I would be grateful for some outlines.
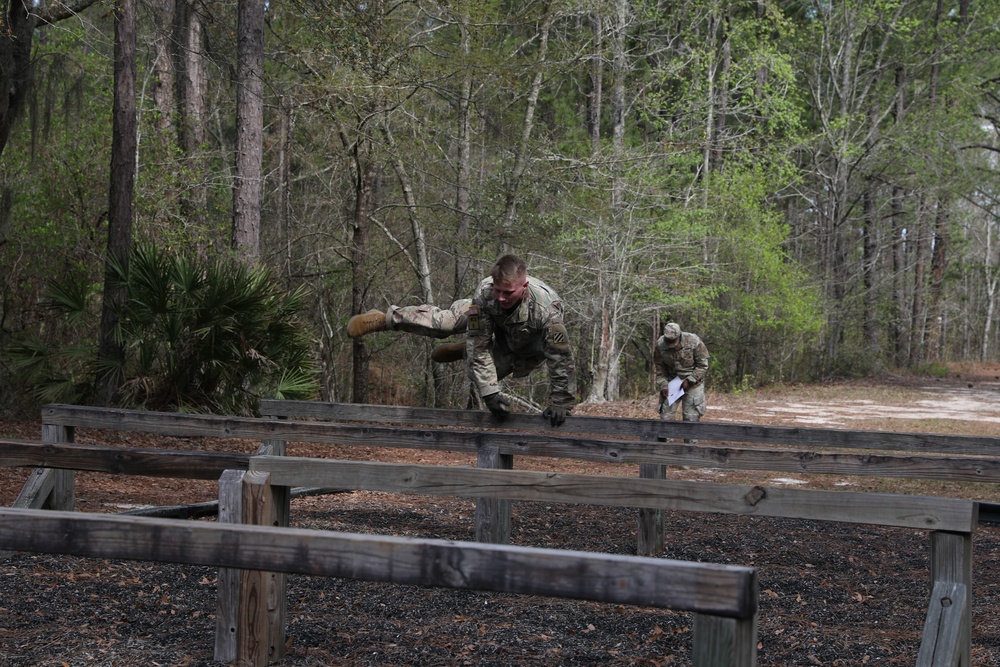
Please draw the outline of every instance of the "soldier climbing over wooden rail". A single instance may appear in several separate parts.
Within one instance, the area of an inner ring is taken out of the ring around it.
[[[575,404],[576,379],[571,347],[563,318],[562,301],[554,290],[543,282],[528,275],[524,261],[513,255],[504,255],[494,265],[490,275],[481,282],[472,299],[455,301],[449,309],[442,309],[429,304],[403,307],[393,305],[385,312],[374,310],[352,317],[347,324],[347,334],[353,339],[373,332],[395,330],[438,338],[465,333],[466,342],[441,345],[432,352],[432,359],[441,363],[465,360],[467,374],[489,410],[498,417],[506,416],[511,400],[501,390],[500,380],[509,375],[522,378],[545,363],[550,381],[549,402],[542,415],[554,426],[562,425]]]

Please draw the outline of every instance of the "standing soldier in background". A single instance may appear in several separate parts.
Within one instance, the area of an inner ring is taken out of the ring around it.
[[[353,338],[377,331],[395,330],[438,338],[465,332],[466,342],[441,345],[432,352],[432,360],[444,363],[465,358],[467,373],[489,410],[497,416],[507,415],[510,399],[501,392],[500,382],[505,376],[524,377],[545,362],[550,380],[549,404],[542,414],[554,426],[562,425],[575,403],[575,367],[563,318],[562,303],[555,291],[541,281],[527,275],[525,263],[515,255],[504,255],[494,265],[490,275],[481,282],[472,299],[455,301],[448,310],[429,305],[401,307],[391,305],[386,313],[375,310],[351,318],[347,326],[347,334]]]
[[[656,341],[654,353],[654,370],[656,384],[660,394],[659,406],[660,418],[664,420],[677,420],[677,405],[668,403],[668,383],[675,378],[681,380],[681,388],[685,392],[680,400],[682,421],[698,422],[705,413],[706,405],[704,386],[704,380],[709,367],[709,353],[701,339],[693,333],[682,332],[678,323],[669,322],[663,326],[663,335]]]

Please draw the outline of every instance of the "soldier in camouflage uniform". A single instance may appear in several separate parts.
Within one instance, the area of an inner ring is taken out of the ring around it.
[[[675,377],[682,379],[682,388],[685,392],[680,401],[682,420],[698,422],[705,412],[706,403],[705,399],[704,382],[709,366],[709,353],[701,339],[693,333],[682,332],[679,325],[671,322],[664,325],[663,334],[656,342],[654,352],[654,366],[656,385],[660,392],[660,415],[662,420],[675,420],[677,416],[677,403],[671,406],[667,404],[668,383]]]
[[[496,415],[506,415],[510,400],[501,393],[499,381],[510,374],[523,378],[545,361],[550,379],[550,404],[542,414],[554,426],[561,425],[575,403],[575,368],[565,326],[562,320],[562,304],[557,294],[543,282],[527,275],[524,262],[513,255],[504,255],[494,266],[490,276],[482,281],[472,299],[455,301],[448,310],[429,305],[403,307],[391,306],[386,313],[373,311],[350,318],[347,333],[353,338],[375,331],[396,330],[439,338],[466,332],[466,342],[439,346],[433,351],[432,358],[439,362],[467,359],[467,372],[489,409]]]

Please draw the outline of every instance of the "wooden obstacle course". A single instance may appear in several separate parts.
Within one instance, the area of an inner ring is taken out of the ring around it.
[[[695,667],[752,667],[756,661],[757,574],[753,568],[615,555],[423,539],[385,537],[277,527],[99,515],[84,513],[0,508],[0,548],[45,553],[63,553],[95,558],[118,558],[238,568],[243,606],[234,626],[237,650],[228,660],[261,667],[275,657],[269,628],[271,573],[291,573],[557,597],[672,609],[709,617],[695,622],[693,654]],[[249,477],[250,495],[261,493],[266,476],[238,473]]]
[[[850,431],[629,419],[573,417],[561,429],[552,428],[536,415],[512,414],[502,421],[485,412],[274,401],[262,402],[262,410],[273,416],[265,419],[171,414],[53,405],[42,410],[45,434],[66,430],[55,442],[71,442],[74,427],[141,431],[171,435],[253,438],[262,441],[261,451],[282,454],[287,441],[477,452],[480,466],[511,471],[515,454],[639,464],[644,478],[630,482],[654,481],[667,465],[848,475],[870,475],[967,481],[1000,481],[1000,457],[989,455],[1000,442],[998,438]],[[967,587],[962,615],[967,621],[971,614],[971,536],[978,508],[959,510],[969,517],[957,531],[934,528],[933,521],[919,526],[931,531],[932,584],[951,583]],[[477,540],[503,543],[509,533],[509,497],[492,497],[482,492],[477,508]],[[656,537],[662,547],[662,523],[653,523],[664,509],[631,500],[627,504],[641,509],[639,554],[656,553]],[[782,490],[753,487],[737,505],[743,513],[765,514],[781,505]],[[819,500],[811,506],[800,497],[787,503],[803,515],[829,508],[829,501]],[[923,508],[913,506],[914,496],[905,496],[897,515],[920,516]],[[953,626],[966,635],[955,642],[968,661],[970,623]],[[709,444],[713,439],[729,442],[774,443],[781,446],[752,447]],[[843,517],[861,512],[877,518],[862,502],[840,513]],[[72,499],[71,487],[48,498],[49,506],[58,507],[57,498]],[[695,446],[666,440],[698,437],[703,442]],[[642,497],[632,486],[618,490],[633,499]],[[800,516],[836,521],[838,509],[821,517]],[[836,499],[851,505],[851,496],[836,491]],[[821,448],[833,451],[787,449],[787,445]],[[504,432],[500,428],[525,428],[533,432]],[[493,503],[491,512],[479,511],[487,503]],[[954,617],[956,612],[950,608],[944,616]],[[610,435],[616,439],[602,439],[594,435]]]
[[[336,488],[473,497],[485,494],[503,499],[731,513],[877,524],[930,531],[932,586],[954,585],[970,590],[972,533],[976,527],[976,502],[945,498],[742,486],[671,480],[659,480],[523,471],[349,461],[275,456],[227,455],[238,469],[224,472],[220,486],[220,504],[225,520],[272,525],[288,521],[276,517],[289,486],[304,483]],[[53,445],[0,440],[2,460],[19,465],[45,464],[108,472],[160,475],[165,470],[181,471],[178,460],[199,460],[188,452],[161,452],[86,445]],[[220,609],[216,651],[218,660],[234,660],[241,640],[258,646],[260,636],[267,636],[270,659],[279,659],[283,648],[284,604],[270,604],[265,615],[251,614],[246,618],[267,618],[267,630],[240,630],[240,621],[251,604],[234,591],[267,589],[268,593],[257,599],[283,600],[283,587],[277,574],[258,570],[251,573],[225,569],[220,572]],[[953,646],[968,655],[969,639],[952,638],[950,645],[941,639],[940,622],[929,617],[937,598],[931,598],[923,644],[941,645],[936,654]],[[971,603],[967,596],[934,618],[962,618],[966,624],[952,622],[943,626],[963,631],[970,615]],[[253,493],[233,489],[234,480],[257,487]],[[266,490],[259,479],[268,479]]]

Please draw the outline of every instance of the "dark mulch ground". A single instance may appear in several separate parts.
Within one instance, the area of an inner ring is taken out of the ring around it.
[[[333,665],[380,666],[686,665],[690,663],[690,614],[565,600],[293,576],[289,578],[287,649],[278,667]],[[761,585],[758,665],[911,665],[915,662],[928,599],[928,536],[925,532],[820,522],[703,514],[669,513],[666,558],[757,566]],[[19,554],[0,561],[0,667],[36,665],[213,666],[216,572],[210,568]],[[378,534],[472,540],[472,501],[359,492],[293,500],[294,522],[299,527]],[[512,544],[626,554],[635,553],[636,510],[520,503],[514,506]],[[131,504],[171,504],[209,500],[217,491],[217,485],[79,474],[78,510],[120,512]],[[975,541],[973,665],[1000,665],[1000,526],[983,526]],[[251,450],[255,443],[170,439],[155,443],[129,435],[121,445]],[[450,455],[386,450],[339,452],[335,448],[322,455],[442,463]],[[0,502],[10,504],[28,472],[0,470]],[[2,433],[37,439],[37,425],[2,425]],[[99,442],[105,435],[80,433],[77,440]],[[308,448],[292,446],[292,455],[314,455]],[[634,474],[620,469],[602,474]]]
[[[594,603],[295,576],[289,578],[287,656],[276,665],[483,665],[689,665],[691,617],[687,614]],[[759,665],[912,665],[917,654],[927,601],[928,539],[923,532],[874,529],[816,522],[683,514],[669,516],[668,558],[758,566],[761,592]],[[209,568],[18,554],[0,564],[0,588],[3,592],[0,665],[213,665],[215,572]],[[367,493],[297,502],[295,514],[300,527],[470,540],[470,504],[443,501],[407,506],[391,496]],[[615,553],[633,553],[635,512],[588,507],[566,508],[523,503],[515,509],[513,543]],[[986,527],[976,541],[974,665],[995,665],[1000,657],[997,562],[1000,529]]]

